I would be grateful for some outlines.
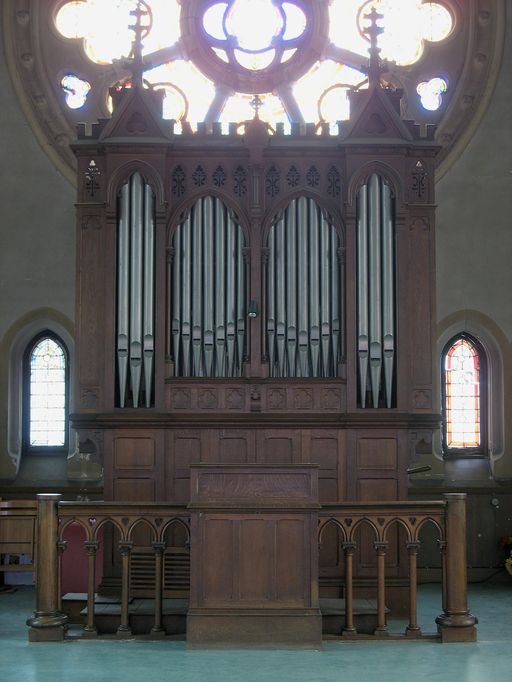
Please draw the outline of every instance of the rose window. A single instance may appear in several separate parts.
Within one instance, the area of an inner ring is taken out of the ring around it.
[[[339,134],[337,123],[350,117],[348,90],[367,87],[366,66],[368,62],[367,16],[373,6],[382,17],[378,46],[387,65],[382,81],[404,91],[402,115],[421,124],[437,124],[441,161],[476,115],[490,90],[489,79],[496,71],[496,59],[500,57],[501,0],[488,10],[482,11],[475,0],[232,0],[39,0],[29,6],[20,0],[5,0],[6,16],[13,16],[14,30],[6,31],[6,48],[13,64],[21,60],[16,72],[24,87],[17,90],[25,96],[44,134],[52,136],[48,146],[72,167],[73,157],[67,148],[73,137],[76,122],[90,123],[110,115],[109,88],[129,83],[135,8],[141,12],[144,84],[164,90],[164,118],[188,122],[194,130],[198,122],[227,124],[243,122],[255,114],[250,102],[258,95],[260,117],[272,126],[281,121],[286,132],[292,123],[328,123],[332,134]],[[41,95],[49,77],[52,94]],[[32,68],[32,62],[45,66]]]

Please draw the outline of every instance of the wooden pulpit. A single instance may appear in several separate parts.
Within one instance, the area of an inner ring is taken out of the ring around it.
[[[317,648],[321,646],[321,619],[318,596],[318,469],[313,465],[196,465],[191,468],[191,588],[187,627],[188,647],[238,646],[291,646],[303,648]]]

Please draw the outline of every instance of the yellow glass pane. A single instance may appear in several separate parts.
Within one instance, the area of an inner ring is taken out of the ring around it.
[[[315,64],[306,75],[301,78],[293,87],[293,93],[305,120],[309,122],[315,122],[319,121],[318,104],[323,93],[331,86],[341,84],[358,85],[365,77],[363,73],[332,60],[325,60]],[[325,116],[325,120],[340,120],[346,115],[346,106],[343,102],[338,113],[335,107],[329,107],[329,118]],[[330,116],[336,116],[331,119]],[[327,100],[332,103],[331,99]]]
[[[192,122],[202,121],[205,117],[215,93],[214,84],[202,74],[190,61],[176,60],[145,72],[144,77],[149,83],[170,83],[176,86],[185,93],[188,101],[188,120]]]
[[[239,123],[247,120],[251,120],[254,116],[255,112],[251,102],[254,96],[249,94],[237,93],[228,99],[221,113],[220,122],[226,124],[233,122]],[[289,123],[287,116],[281,101],[277,96],[268,93],[259,96],[262,102],[259,114],[260,119],[273,125],[277,122]]]

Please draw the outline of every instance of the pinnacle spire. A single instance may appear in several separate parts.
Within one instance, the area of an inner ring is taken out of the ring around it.
[[[381,76],[387,69],[383,61],[380,56],[381,49],[379,48],[377,43],[379,35],[383,33],[384,30],[377,22],[384,17],[376,9],[373,5],[371,11],[362,17],[371,23],[362,29],[363,34],[367,37],[370,43],[369,54],[369,61],[368,66],[365,70],[367,71],[369,84],[370,87],[374,85],[380,86],[381,82]]]
[[[130,11],[130,15],[134,17],[135,23],[129,26],[134,33],[134,38],[132,44],[132,48],[129,63],[131,70],[131,76],[132,86],[143,87],[143,80],[144,66],[142,52],[143,44],[142,40],[148,32],[152,22],[152,13],[150,7],[142,0],[138,0],[137,4],[134,10]],[[143,17],[149,17],[149,23],[144,26],[143,21]]]

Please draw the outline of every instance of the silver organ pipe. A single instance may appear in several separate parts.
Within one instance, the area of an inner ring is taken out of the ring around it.
[[[225,274],[226,268],[225,264],[226,260],[226,230],[220,228],[216,230],[215,253],[216,270],[215,303],[215,350],[217,361],[217,376],[227,376],[226,355],[226,326],[225,319],[226,307]],[[222,226],[224,222],[225,212],[225,208],[220,201],[215,201],[215,226]]]
[[[357,340],[359,383],[359,397],[361,406],[365,408],[367,388],[369,382],[371,397],[371,404],[374,408],[384,405],[389,408],[393,403],[393,387],[396,343],[395,336],[395,294],[394,287],[395,273],[393,205],[390,188],[378,174],[372,174],[367,183],[359,190],[357,202],[357,247],[358,251],[357,298],[358,302],[357,321]]]
[[[196,209],[193,214],[192,227],[192,267],[193,271],[192,302],[192,360],[193,376],[204,377],[202,335],[203,330],[202,326],[203,318],[204,294],[203,280],[204,270],[202,266],[203,262],[203,250],[202,246],[203,228],[204,209],[205,199],[197,202]]]
[[[311,375],[315,377],[319,376],[319,354],[320,332],[320,292],[319,269],[319,238],[318,211],[316,206],[312,202],[308,202],[309,245],[309,323],[310,335]]]
[[[244,351],[246,327],[245,318],[246,311],[245,308],[245,300],[240,297],[239,292],[244,291],[246,282],[246,268],[243,255],[243,243],[241,237],[241,232],[235,229],[234,223],[231,218],[231,228],[235,232],[237,244],[236,261],[237,276],[236,301],[236,318],[237,340],[237,366],[241,367],[244,357]]]
[[[181,328],[182,348],[183,368],[184,376],[190,376],[192,372],[190,359],[192,323],[191,322],[191,304],[192,300],[191,296],[192,282],[191,276],[192,272],[192,232],[191,219],[190,215],[181,226],[183,247],[182,260],[183,279],[181,285],[177,283],[176,292],[179,301],[180,294],[182,299],[182,308],[181,312],[177,312],[178,319],[181,320]],[[177,354],[175,362],[178,362],[179,354]]]
[[[135,172],[130,181],[131,188],[130,203],[130,231],[131,247],[130,270],[130,327],[129,360],[133,406],[138,407],[142,367],[142,312],[143,302],[142,298],[143,290],[143,199],[143,181],[141,175]]]
[[[271,375],[275,366],[276,358],[275,354],[276,344],[275,292],[275,276],[276,272],[275,263],[275,253],[276,231],[273,226],[268,235],[268,247],[269,251],[266,276],[267,282],[267,300],[266,304],[267,318],[266,322],[267,334],[267,343],[269,366],[271,370]]]
[[[286,253],[287,263],[286,274],[287,308],[286,312],[287,318],[287,326],[286,330],[287,344],[287,376],[296,376],[297,344],[297,288],[296,284],[297,272],[297,241],[295,237],[297,228],[297,210],[290,210],[288,214],[288,219],[285,226],[283,225],[282,229],[286,229],[286,237],[287,249]]]
[[[213,321],[214,299],[214,264],[213,257],[204,257],[204,300],[203,333],[203,343],[205,359],[205,376],[211,376],[213,369],[214,345],[214,326]],[[213,247],[213,203],[210,197],[206,197],[204,201],[204,212],[202,225],[204,249],[204,254],[214,254]]]
[[[381,225],[380,184],[378,175],[374,174],[370,177],[369,186],[369,242],[370,246],[369,255],[369,295],[370,317],[370,366],[373,407],[378,407],[382,360],[382,326],[381,265]]]
[[[153,194],[150,186],[146,184],[144,192],[144,261],[143,268],[144,288],[143,311],[143,352],[144,374],[146,407],[151,407],[151,402],[154,353],[154,266],[155,234]]]
[[[308,254],[309,248],[308,239],[310,227],[308,223],[308,213],[307,209],[308,201],[302,197],[298,199],[298,275],[298,339],[299,361],[299,376],[305,377],[310,376],[309,338],[308,301],[309,288],[308,287]],[[286,266],[284,264],[283,271]]]
[[[280,376],[287,376],[287,364],[285,360],[286,317],[286,296],[285,271],[283,267],[276,267],[276,326],[277,358],[278,366],[280,369]],[[284,226],[284,218],[279,223],[279,228],[276,233],[275,263],[279,263],[284,262],[286,258],[286,238]]]
[[[129,232],[130,194],[129,185],[127,182],[122,188],[121,192],[118,221],[117,248],[117,356],[119,395],[119,407],[125,407],[128,364],[129,320],[129,275],[130,271],[129,262],[130,243]]]
[[[367,203],[367,188],[365,184],[359,191],[358,198],[357,241],[357,299],[358,303],[357,308],[358,321],[357,326],[357,341],[358,363],[361,405],[365,408],[369,349],[368,324],[368,248]]]
[[[226,293],[228,294],[226,300],[226,326],[227,348],[227,376],[235,376],[235,329],[236,325],[235,308],[235,284],[236,280],[235,251],[235,235],[228,221],[227,237],[226,241],[227,245],[227,258],[226,260],[227,270]]]
[[[394,229],[390,188],[384,184],[382,190],[382,250],[383,272],[383,340],[384,368],[386,395],[386,405],[389,409],[392,404],[392,397],[394,362],[395,347],[394,328],[395,321],[394,296]]]
[[[173,242],[175,253],[171,278],[172,282],[171,310],[173,341],[172,345],[176,376],[216,377],[241,376],[246,340],[246,268],[243,258],[244,239],[241,228],[221,200],[215,197],[207,196],[197,201],[192,207],[188,216],[183,218],[175,233]]]
[[[152,190],[139,173],[134,173],[121,189],[118,213],[117,230],[117,323],[116,344],[119,402],[119,407],[125,407],[131,398],[132,407],[138,407],[144,391],[146,408],[151,406],[153,387],[154,359],[154,287],[155,268],[154,243],[155,238],[154,195]],[[128,387],[128,368],[130,383]]]
[[[339,241],[337,235],[332,228],[330,232],[331,247],[330,252],[331,274],[331,295],[332,327],[333,361],[334,368],[332,373],[336,376],[339,359],[344,363],[344,344],[345,342],[343,324],[344,324],[344,315],[343,304],[344,298],[338,282],[344,283],[344,270],[343,265],[339,259]]]
[[[269,231],[267,243],[269,255],[266,273],[266,308],[267,312],[266,329],[270,375],[274,377],[291,377],[336,376],[339,362],[339,349],[341,284],[337,253],[339,246],[339,239],[335,230],[323,215],[320,208],[312,199],[300,197],[291,202]]]

